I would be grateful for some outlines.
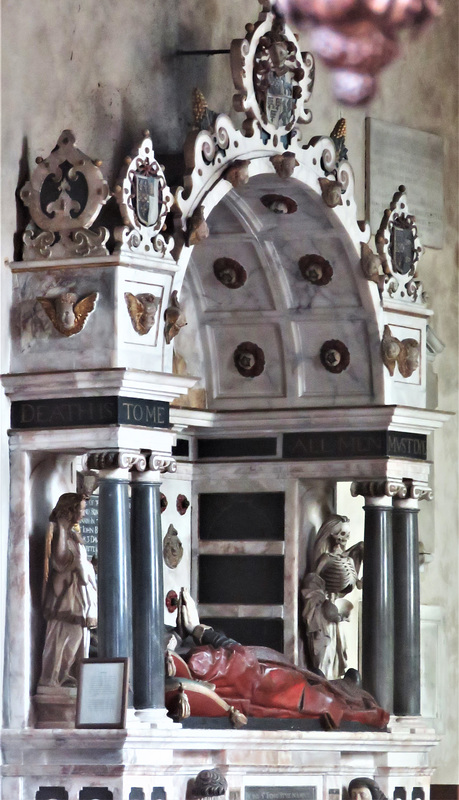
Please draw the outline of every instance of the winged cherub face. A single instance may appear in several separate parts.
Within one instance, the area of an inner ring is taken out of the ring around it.
[[[64,329],[69,330],[74,327],[76,320],[74,309],[74,305],[77,300],[77,295],[73,293],[66,293],[56,298],[55,303],[56,314],[59,322]]]

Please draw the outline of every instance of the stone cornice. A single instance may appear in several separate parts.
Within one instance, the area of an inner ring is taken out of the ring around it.
[[[171,407],[170,414],[172,424],[184,433],[197,434],[201,436],[250,435],[273,435],[290,431],[312,432],[325,431],[348,431],[395,430],[412,433],[428,434],[440,428],[453,416],[452,412],[433,411],[411,407],[389,405],[391,406],[370,406],[311,408],[296,408],[269,410],[231,411],[205,411],[183,408]]]

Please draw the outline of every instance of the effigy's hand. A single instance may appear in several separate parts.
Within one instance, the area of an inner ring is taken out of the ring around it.
[[[181,601],[180,605],[181,609],[181,622],[186,632],[191,635],[193,631],[200,623],[198,611],[195,602],[186,588],[181,588]]]

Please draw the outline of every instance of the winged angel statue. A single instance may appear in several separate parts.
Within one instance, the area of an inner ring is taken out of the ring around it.
[[[61,334],[68,337],[78,333],[82,330],[90,313],[94,310],[98,297],[98,293],[94,292],[77,302],[77,295],[72,292],[67,292],[54,298],[38,297],[37,299],[41,304],[47,315],[53,324],[54,328]]]

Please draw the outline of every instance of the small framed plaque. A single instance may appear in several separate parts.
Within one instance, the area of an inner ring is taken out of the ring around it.
[[[76,720],[76,728],[101,728],[105,729],[124,728],[126,723],[127,696],[128,690],[128,658],[116,658],[114,659],[82,659],[80,667],[77,697]]]

